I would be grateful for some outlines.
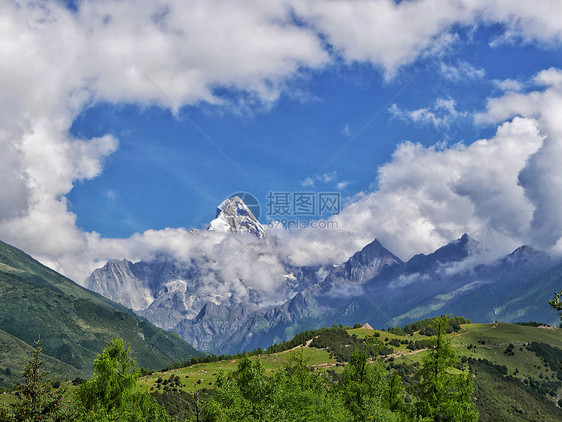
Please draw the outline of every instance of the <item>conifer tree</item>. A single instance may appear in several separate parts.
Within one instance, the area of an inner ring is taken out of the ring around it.
[[[433,327],[437,335],[431,340],[430,351],[424,358],[418,374],[419,382],[416,387],[415,392],[417,400],[415,404],[418,416],[431,421],[451,421],[474,422],[478,420],[478,414],[475,409],[472,400],[473,387],[471,375],[465,372],[459,373],[453,373],[459,359],[451,345],[450,340],[445,336],[448,326],[448,316],[442,316],[435,319]]]
[[[17,401],[12,405],[10,409],[4,409],[0,411],[0,416],[2,420],[11,421],[35,421],[60,422],[69,420],[68,409],[64,406],[63,401],[66,391],[65,389],[60,389],[56,391],[51,391],[51,382],[47,379],[48,373],[42,369],[44,362],[41,358],[42,349],[39,338],[35,343],[32,354],[25,367],[23,374],[25,381],[17,390]]]

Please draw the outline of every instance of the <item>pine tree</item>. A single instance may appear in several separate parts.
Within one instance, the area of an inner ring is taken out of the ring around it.
[[[51,382],[47,379],[48,373],[42,369],[44,362],[41,358],[42,349],[40,339],[35,342],[35,346],[32,351],[32,356],[28,361],[24,370],[23,375],[25,379],[25,383],[18,388],[18,400],[11,407],[10,411],[4,410],[4,416],[6,420],[21,421],[40,421],[56,422],[69,420],[68,410],[63,406],[63,401],[66,390],[60,389],[54,392],[51,391]]]
[[[458,362],[458,358],[451,345],[450,341],[446,336],[449,318],[445,315],[435,319],[433,328],[437,334],[431,341],[431,347],[429,353],[424,358],[420,369],[417,375],[420,380],[416,387],[415,392],[417,400],[415,404],[418,416],[434,421],[459,421],[468,422],[477,421],[478,415],[472,401],[473,386],[470,374],[464,372],[459,374],[453,372]]]

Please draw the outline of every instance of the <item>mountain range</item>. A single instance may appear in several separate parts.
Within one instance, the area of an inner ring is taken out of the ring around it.
[[[484,246],[466,234],[429,254],[419,254],[404,262],[375,239],[343,263],[301,267],[289,265],[276,246],[276,239],[269,236],[240,198],[235,197],[220,204],[208,230],[228,233],[241,242],[241,250],[252,251],[262,259],[275,258],[275,262],[282,262],[282,268],[274,267],[269,275],[274,281],[274,288],[249,282],[246,275],[239,273],[229,274],[217,266],[214,256],[192,256],[182,260],[163,254],[151,260],[132,262],[126,259],[110,260],[105,266],[94,271],[87,281],[88,288],[133,310],[159,327],[174,331],[199,350],[216,353],[231,353],[262,347],[287,339],[299,331],[335,324],[368,323],[375,327],[393,326],[444,313],[454,313],[480,322],[503,321],[508,322],[537,320],[554,324],[558,319],[557,314],[548,307],[547,300],[562,287],[562,266],[559,259],[528,246],[522,246],[506,256],[490,261]]]

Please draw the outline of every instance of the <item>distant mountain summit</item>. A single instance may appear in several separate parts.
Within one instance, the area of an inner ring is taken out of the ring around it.
[[[428,255],[420,254],[413,256],[406,264],[406,272],[410,273],[417,272],[425,272],[432,271],[440,266],[461,261],[479,250],[480,246],[479,241],[472,239],[466,232],[458,239],[452,241]]]
[[[535,291],[535,280],[544,272],[560,262],[544,253],[525,246],[504,257],[494,260],[489,256],[485,246],[465,234],[429,254],[417,254],[405,263],[375,239],[341,263],[320,263],[309,266],[293,266],[274,241],[269,243],[264,229],[240,196],[233,196],[217,207],[216,218],[210,222],[209,231],[227,235],[207,237],[217,238],[212,250],[196,254],[181,262],[163,255],[146,262],[111,261],[90,277],[88,287],[124,304],[159,327],[177,332],[187,341],[203,351],[214,353],[234,353],[259,347],[264,348],[275,342],[287,340],[293,332],[335,324],[352,325],[358,321],[367,322],[374,327],[392,326],[451,312],[482,322],[527,320],[556,321],[559,317],[546,305],[522,300]],[[239,262],[235,257],[223,262],[222,245],[227,244],[236,233],[251,234],[238,238],[244,245],[244,254],[253,258]],[[555,270],[554,276],[545,276],[544,281],[559,276],[560,272]]]
[[[344,265],[344,272],[351,282],[359,283],[368,280],[376,276],[381,270],[385,266],[397,264],[402,264],[401,260],[389,251],[376,239],[366,246],[360,251],[355,253]]]
[[[328,274],[323,281],[321,288],[323,293],[332,296],[346,296],[361,295],[363,292],[362,287],[364,283],[374,278],[382,272],[389,271],[403,265],[403,262],[396,256],[388,250],[376,239],[367,245],[360,251],[357,252],[341,265],[335,265],[330,268]]]
[[[265,237],[265,231],[263,227],[258,221],[240,197],[234,196],[233,198],[229,198],[224,201],[217,207],[216,218],[210,222],[209,230],[219,232],[239,232],[252,234],[259,238]]]

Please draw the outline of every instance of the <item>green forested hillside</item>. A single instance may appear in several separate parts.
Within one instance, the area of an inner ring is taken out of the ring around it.
[[[45,266],[24,252],[5,243],[0,240],[0,272],[22,276],[22,277],[39,285],[49,286],[75,298],[80,299],[87,299],[95,303],[113,308],[118,308],[125,311],[126,308],[80,286],[68,278]]]
[[[479,421],[562,421],[562,410],[557,402],[562,396],[562,373],[559,366],[552,363],[562,359],[562,328],[547,328],[500,323],[496,324],[463,324],[459,330],[448,334],[459,361],[459,365],[474,374],[474,402],[479,414]],[[416,384],[414,375],[427,351],[429,337],[418,331],[408,334],[396,334],[397,330],[385,331],[357,328],[334,327],[330,329],[310,331],[309,338],[301,335],[299,345],[294,345],[286,351],[282,344],[268,350],[284,350],[276,353],[266,353],[254,358],[261,361],[267,375],[273,375],[295,356],[303,357],[314,372],[336,375],[342,373],[351,355],[352,347],[367,337],[373,337],[382,343],[381,354],[376,358],[382,360],[388,373],[397,372],[406,386]],[[199,363],[162,372],[156,372],[139,380],[138,385],[139,390],[153,393],[162,402],[177,406],[183,400],[188,400],[194,392],[215,387],[219,374],[233,373],[238,367],[239,359],[234,356],[207,363]]]
[[[300,333],[295,340],[244,355],[210,356],[192,359],[163,371],[147,373],[129,386],[132,396],[115,411],[123,415],[141,398],[154,411],[166,410],[168,415],[161,413],[154,421],[168,421],[170,416],[178,421],[294,421],[298,420],[339,421],[399,421],[415,420],[472,421],[540,421],[553,422],[562,420],[561,398],[562,388],[562,329],[534,325],[492,324],[456,324],[463,319],[456,319],[447,327],[449,320],[438,318],[387,331],[337,326]],[[80,412],[84,401],[77,393],[85,389],[70,385],[68,410]],[[0,397],[0,415],[2,406],[16,399],[12,393]],[[100,383],[94,377],[94,383],[87,383],[88,388],[110,388],[110,384]],[[113,355],[104,350],[104,356],[113,360]],[[432,391],[437,385],[440,392],[435,397]],[[131,421],[120,416],[116,420]],[[162,409],[157,410],[154,403],[158,403]],[[437,341],[443,335],[442,344]]]
[[[22,381],[22,372],[25,365],[31,354],[32,348],[28,344],[4,331],[0,329],[0,387],[8,387]],[[56,359],[51,357],[45,357],[45,369],[51,373],[56,375],[59,379],[74,379],[77,377],[85,377],[86,373]]]
[[[44,266],[26,254],[0,241],[0,329],[30,345],[40,337],[45,354],[69,365],[69,369],[58,375],[70,374],[74,367],[74,373],[82,373],[91,374],[91,363],[95,357],[111,339],[118,337],[123,338],[131,347],[139,365],[149,368],[160,368],[173,362],[183,360],[200,354],[176,334],[159,329],[125,308],[83,288],[67,278]],[[0,367],[9,367],[21,350],[17,349],[9,352],[11,359],[1,362]],[[11,368],[13,373],[18,371],[18,366]]]

